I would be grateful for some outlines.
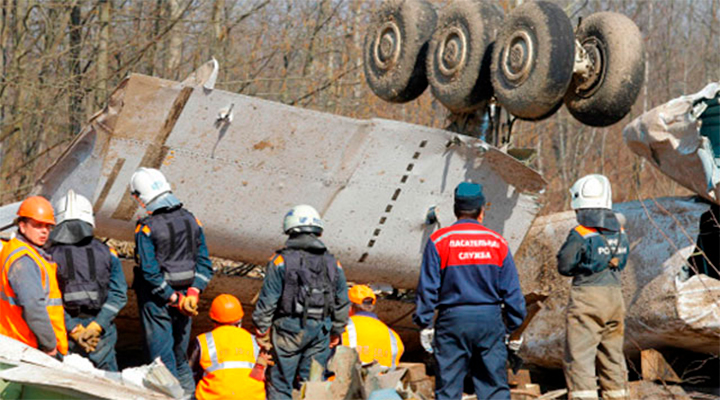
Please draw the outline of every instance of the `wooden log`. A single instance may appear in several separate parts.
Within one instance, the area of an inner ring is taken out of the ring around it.
[[[673,369],[671,365],[667,362],[662,354],[656,350],[652,349],[648,349],[641,352],[641,368],[643,381],[656,381],[677,383],[681,383],[682,381]]]

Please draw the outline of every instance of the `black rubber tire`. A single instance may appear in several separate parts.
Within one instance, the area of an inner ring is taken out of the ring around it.
[[[599,12],[591,15],[582,21],[577,31],[577,41],[592,54],[591,58],[600,58],[601,62],[597,69],[597,78],[585,84],[579,75],[575,75],[565,97],[564,101],[570,113],[580,122],[591,126],[602,127],[611,125],[619,121],[629,113],[642,87],[645,75],[645,54],[643,42],[640,32],[634,22],[622,14],[611,12]]]
[[[518,118],[533,121],[545,118],[553,114],[559,107],[572,77],[574,61],[574,40],[573,29],[569,19],[560,7],[553,3],[545,1],[529,1],[514,9],[506,19],[495,43],[492,58],[492,84],[499,103],[509,112]]]
[[[386,0],[372,19],[365,37],[363,55],[365,77],[369,87],[379,97],[389,102],[402,103],[413,100],[422,94],[428,85],[425,69],[428,43],[436,25],[437,17],[434,7],[425,0]]]
[[[449,4],[438,16],[437,28],[430,41],[426,66],[430,86],[434,97],[452,112],[469,112],[484,107],[493,94],[492,85],[490,81],[490,64],[495,31],[502,25],[503,11],[493,2],[474,0],[457,0]]]

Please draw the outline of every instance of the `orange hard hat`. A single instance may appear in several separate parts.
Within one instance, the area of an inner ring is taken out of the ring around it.
[[[32,196],[25,199],[21,204],[17,212],[18,216],[32,219],[39,222],[55,225],[55,220],[53,208],[50,202],[42,196]]]
[[[211,305],[209,315],[210,319],[218,323],[227,324],[231,324],[239,322],[243,318],[244,314],[241,303],[235,296],[228,294],[221,294],[214,299]]]
[[[352,303],[358,304],[362,304],[365,299],[371,298],[373,306],[376,302],[376,295],[370,287],[366,285],[355,285],[348,291],[349,298]]]

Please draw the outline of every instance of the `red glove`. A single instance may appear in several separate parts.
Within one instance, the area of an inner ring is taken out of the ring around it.
[[[330,343],[329,345],[330,349],[331,349],[339,345],[340,343],[341,337],[340,335],[332,334],[330,337]]]

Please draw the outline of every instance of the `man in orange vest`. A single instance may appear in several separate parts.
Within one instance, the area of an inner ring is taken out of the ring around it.
[[[264,382],[248,377],[257,359],[259,348],[253,336],[247,331],[241,327],[241,321],[244,314],[240,301],[234,296],[227,294],[221,294],[214,299],[211,305],[209,315],[215,326],[212,331],[198,336],[196,340],[190,343],[188,358],[197,385],[195,395],[198,400],[225,399],[264,400],[265,396]]]
[[[39,196],[32,196],[22,202],[17,213],[18,235],[3,245],[0,254],[0,264],[2,268],[0,275],[0,333],[43,351],[49,355],[60,358],[67,353],[68,345],[61,294],[56,277],[56,265],[42,248],[48,240],[49,234],[55,223],[53,208],[48,200]]]
[[[365,285],[355,285],[348,292],[351,303],[350,318],[342,337],[342,344],[355,349],[359,354],[362,364],[369,364],[376,360],[382,366],[393,369],[397,366],[404,351],[404,346],[398,334],[380,320],[374,312],[376,297],[371,288]]]

